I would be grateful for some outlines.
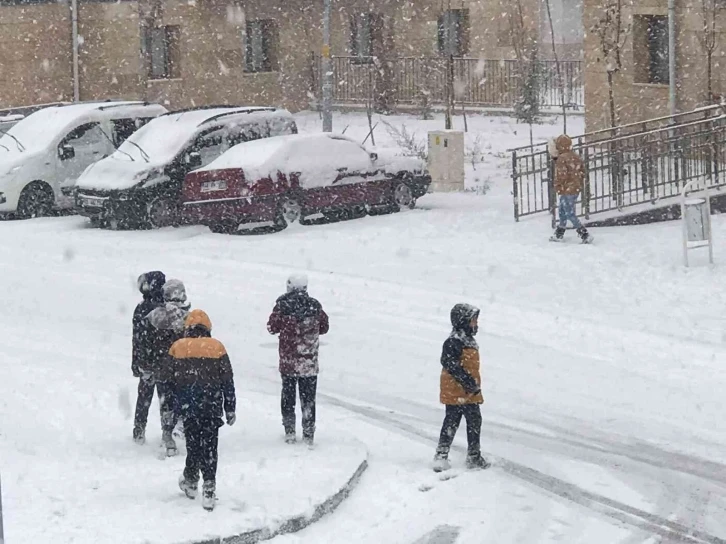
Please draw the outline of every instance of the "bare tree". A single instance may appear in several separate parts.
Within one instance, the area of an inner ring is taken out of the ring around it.
[[[555,40],[555,35],[551,9],[550,0],[545,0],[549,25],[550,31],[551,45],[556,68],[558,91],[559,89],[563,118],[563,133],[567,135],[567,116],[564,83],[560,63],[558,57]]]
[[[610,128],[617,126],[619,120],[617,115],[614,91],[614,77],[622,68],[622,53],[631,30],[631,25],[624,22],[623,5],[623,0],[606,0],[603,10],[603,15],[594,26],[593,31],[599,38],[600,51],[602,55],[601,61],[605,63],[608,87]]]
[[[537,37],[532,28],[527,22],[524,9],[521,0],[515,0],[510,6],[508,14],[512,44],[517,60],[520,92],[515,105],[515,114],[517,118],[528,123],[530,128],[530,144],[533,145],[532,125],[536,122],[539,112],[540,101],[539,96],[539,75],[537,55],[538,48]]]
[[[702,25],[701,32],[699,36],[700,41],[706,55],[707,69],[707,91],[706,104],[710,104],[714,101],[713,84],[713,57],[717,43],[716,21],[717,13],[717,0],[701,0],[701,21]]]

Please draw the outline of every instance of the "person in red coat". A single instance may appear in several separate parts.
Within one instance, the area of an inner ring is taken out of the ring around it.
[[[278,298],[267,325],[270,334],[279,335],[279,370],[282,378],[281,411],[286,443],[296,443],[296,420],[295,407],[298,388],[301,403],[303,440],[308,446],[313,445],[316,421],[316,400],[317,378],[319,370],[318,358],[319,346],[319,336],[329,332],[329,320],[319,301],[309,296],[307,291],[308,281],[306,276],[291,276],[287,282],[287,293]]]

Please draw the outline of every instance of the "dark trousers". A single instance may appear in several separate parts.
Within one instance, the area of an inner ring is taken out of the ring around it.
[[[302,412],[302,420],[303,436],[312,438],[315,432],[316,414],[316,400],[317,376],[305,377],[300,377],[288,376],[282,375],[282,382],[281,407],[283,425],[285,429],[286,434],[291,434],[295,432],[296,424],[296,415],[295,411],[297,391],[298,387]]]
[[[173,388],[162,382],[157,382],[155,378],[151,377],[147,379],[141,377],[139,381],[134,424],[135,428],[141,429],[145,429],[147,422],[150,406],[152,402],[155,389],[159,397],[162,431],[168,431],[173,430],[178,419],[176,401]]]
[[[220,420],[216,418],[212,419],[197,420],[185,419],[184,424],[184,431],[186,439],[187,456],[184,477],[187,482],[194,484],[198,482],[200,471],[204,482],[215,482],[218,460],[218,439]]]
[[[468,445],[468,456],[475,456],[480,455],[480,439],[482,420],[480,408],[479,404],[467,404],[463,405],[447,405],[445,418],[442,426],[437,453],[444,456],[447,456],[463,416],[466,420]]]
[[[148,418],[148,414],[153,398],[157,383],[153,377],[146,378],[140,377],[139,381],[134,424],[135,428],[141,429],[145,429]],[[161,392],[159,391],[159,397],[161,397]]]

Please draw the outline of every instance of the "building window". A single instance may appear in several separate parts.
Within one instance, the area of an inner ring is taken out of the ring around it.
[[[458,57],[465,56],[468,52],[469,18],[468,10],[464,9],[453,9],[444,11],[439,17],[438,22],[438,49],[439,53],[447,56],[452,55]]]
[[[179,70],[179,44],[180,30],[178,26],[163,26],[159,27],[149,28],[146,40],[146,46],[149,57],[149,77],[152,79],[168,79],[180,77]]]
[[[361,13],[351,16],[351,42],[350,47],[351,51],[351,55],[360,59],[370,59],[373,55],[373,14],[369,13]]]
[[[245,43],[245,70],[252,73],[261,72],[272,72],[278,70],[277,53],[279,39],[277,25],[274,20],[254,20],[247,22],[245,35],[244,39]]]
[[[669,60],[668,17],[655,15],[640,15],[634,17],[634,33],[635,79],[637,83],[664,84],[669,84]]]

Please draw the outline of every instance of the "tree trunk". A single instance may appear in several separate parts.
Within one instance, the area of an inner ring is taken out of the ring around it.
[[[567,135],[567,117],[565,95],[564,82],[556,49],[554,30],[553,21],[551,13],[550,0],[546,0],[546,6],[551,36],[551,44],[556,67],[557,81],[560,97],[563,116],[563,133]]]
[[[608,90],[609,100],[610,126],[610,128],[615,128],[616,124],[615,101],[613,83],[613,71],[607,71]]]
[[[708,50],[707,55],[707,94],[708,92],[707,105],[713,104],[714,100],[712,83],[712,58],[713,52]]]

